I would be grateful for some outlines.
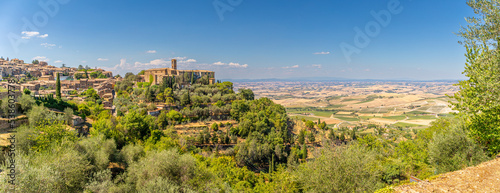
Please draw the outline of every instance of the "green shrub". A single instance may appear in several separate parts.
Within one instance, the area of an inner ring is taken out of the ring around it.
[[[39,153],[25,154],[21,153],[16,155],[16,173],[16,192],[51,192],[55,193],[78,192],[82,192],[85,185],[89,166],[89,162],[75,150],[72,147],[72,142],[68,143],[61,143],[50,146],[51,151],[48,151]],[[0,175],[0,192],[4,192],[7,184],[2,178],[8,177],[6,175]]]
[[[105,170],[109,165],[110,161],[115,160],[115,156],[117,151],[115,141],[112,139],[105,139],[104,135],[94,136],[95,137],[86,138],[78,142],[75,148],[80,151],[85,157],[97,170],[97,171],[101,170]]]
[[[436,168],[439,173],[441,173],[458,170],[470,166],[475,165],[483,161],[487,160],[487,157],[483,151],[472,139],[468,137],[466,131],[460,126],[453,125],[447,130],[435,134],[429,146],[429,156],[431,164]]]
[[[124,146],[122,150],[120,152],[120,156],[123,161],[127,164],[129,165],[135,162],[136,162],[145,154],[144,149],[143,147],[139,145],[130,144],[125,146]]]
[[[114,185],[113,181],[112,180],[112,172],[108,169],[100,171],[99,171],[93,174],[92,178],[88,182],[85,187],[85,192],[109,192],[109,191]]]
[[[135,184],[135,188],[147,193],[149,188],[154,188],[151,183],[151,181],[169,182],[173,186],[165,186],[161,188],[176,189],[176,185],[182,187],[181,190],[185,191],[191,189],[190,184],[196,173],[196,160],[189,154],[180,155],[176,150],[165,150],[160,152],[153,151],[138,161],[131,164],[128,169],[128,175],[127,182],[131,184]]]
[[[322,155],[318,157],[314,160],[300,166],[297,173],[300,183],[305,191],[306,192],[372,192],[378,188],[381,188],[380,172],[376,170],[375,154],[360,147],[361,146],[349,145],[351,146],[327,147],[321,149]]]

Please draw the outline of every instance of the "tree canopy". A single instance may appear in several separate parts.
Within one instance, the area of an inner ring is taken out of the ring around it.
[[[455,109],[460,111],[460,115],[465,121],[472,137],[489,151],[490,155],[500,152],[500,96],[500,65],[500,48],[499,44],[500,36],[500,1],[496,0],[470,0],[466,3],[472,7],[477,15],[477,17],[467,18],[468,25],[463,27],[458,34],[464,40],[460,42],[466,47],[466,54],[467,62],[463,74],[469,79],[459,82],[460,90],[451,97],[457,100],[452,103]]]

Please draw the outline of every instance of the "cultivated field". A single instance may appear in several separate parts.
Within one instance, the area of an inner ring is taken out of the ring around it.
[[[427,127],[434,120],[441,116],[452,116],[453,111],[449,106],[449,99],[446,95],[453,95],[458,89],[453,82],[369,82],[354,81],[350,82],[240,82],[235,83],[235,88],[249,88],[253,90],[257,98],[262,97],[267,97],[287,108],[288,114],[292,117],[300,119],[313,120],[321,119],[331,126],[337,127],[343,124],[354,125],[363,125],[374,124],[384,126],[393,126],[411,128]]]

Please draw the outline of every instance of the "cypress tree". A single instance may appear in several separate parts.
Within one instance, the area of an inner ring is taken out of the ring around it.
[[[191,77],[191,85],[193,85],[195,81],[194,76],[194,72],[192,72]]]
[[[60,80],[59,73],[57,73],[56,88],[56,93],[57,99],[61,99],[61,85]]]

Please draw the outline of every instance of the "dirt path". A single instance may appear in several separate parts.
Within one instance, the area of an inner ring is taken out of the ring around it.
[[[421,193],[440,192],[496,192],[496,193],[500,192],[500,158],[486,162],[474,167],[470,167],[462,170],[443,174],[429,182],[421,182],[416,184],[404,185],[394,188],[395,192],[417,192]]]

